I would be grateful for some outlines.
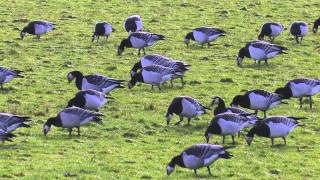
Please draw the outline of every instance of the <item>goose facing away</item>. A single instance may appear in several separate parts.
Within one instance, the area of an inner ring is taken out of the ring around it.
[[[138,15],[132,15],[134,16],[130,16],[125,20],[124,27],[125,25],[125,30],[130,33],[135,32],[141,31],[143,27],[143,25],[142,18]]]

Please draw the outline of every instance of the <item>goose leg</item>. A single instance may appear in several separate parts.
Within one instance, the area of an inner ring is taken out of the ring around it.
[[[80,136],[80,127],[77,127],[78,132],[78,136]]]
[[[208,49],[211,45],[210,42],[206,43],[208,44]]]
[[[299,44],[298,36],[295,36],[295,39],[298,44]]]
[[[37,35],[37,39],[40,40],[40,35]]]
[[[159,91],[162,91],[161,86],[161,84],[158,85]]]
[[[255,110],[254,114],[257,115],[258,115],[258,110]]]
[[[207,167],[209,175],[213,175],[211,173],[210,167],[208,165]]]
[[[268,65],[268,60],[267,59],[264,60],[266,65],[267,63]]]
[[[309,96],[309,101],[310,109],[312,109],[312,98],[313,97]]]
[[[301,45],[303,38],[303,37],[302,35],[300,42]]]
[[[266,111],[264,109],[263,113],[264,111],[264,120],[266,117]]]
[[[284,137],[282,137],[283,140],[285,145],[286,145],[286,138]]]
[[[71,136],[72,130],[72,128],[69,128],[67,129],[69,133],[69,136]]]
[[[140,57],[141,52],[140,54],[141,49],[138,50],[138,54]]]
[[[233,144],[235,144],[234,135],[231,135]]]
[[[194,174],[197,175],[197,171],[198,170],[194,169]]]
[[[183,75],[182,77],[181,75],[180,80],[181,78],[181,84],[183,88],[184,86]]]
[[[108,34],[106,37],[106,40],[108,40]]]
[[[274,145],[274,139],[275,138],[271,137],[271,143],[273,147]]]
[[[151,90],[155,89],[154,88],[153,84],[152,86],[151,84]]]
[[[300,106],[300,110],[302,107],[302,97],[299,97]]]
[[[1,85],[1,90],[3,91],[4,90],[3,85],[2,83]]]
[[[180,122],[179,120],[176,124],[175,122],[175,125],[179,125],[183,120],[183,118],[184,117],[180,116]]]
[[[170,80],[171,86],[172,88],[173,86],[173,79]]]
[[[225,141],[225,135],[223,135],[223,142],[222,142],[224,145]]]
[[[145,48],[143,48],[144,55],[146,55],[145,50]]]
[[[240,138],[240,134],[241,135],[239,130],[238,134],[238,138]]]
[[[261,61],[258,61],[258,66],[260,70],[260,67]]]
[[[191,118],[188,118],[188,126],[190,126],[190,124]]]

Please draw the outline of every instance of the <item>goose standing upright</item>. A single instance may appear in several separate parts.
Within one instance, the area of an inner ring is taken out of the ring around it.
[[[20,33],[21,40],[22,38],[23,40],[27,32],[29,34],[35,35],[37,36],[37,40],[38,38],[39,40],[41,35],[46,33],[50,31],[55,29],[54,25],[55,25],[54,23],[47,21],[31,21],[27,26],[23,28],[23,29]]]
[[[152,54],[150,55],[146,55],[141,58],[140,61],[135,64],[132,68],[130,73],[132,78],[135,74],[136,74],[138,70],[151,65],[160,65],[169,68],[171,68],[178,72],[181,72],[181,77],[180,75],[182,87],[183,85],[184,87],[183,76],[184,78],[184,73],[189,70],[190,65],[182,61],[180,61],[174,60],[164,56],[156,54]],[[171,79],[171,84],[173,87],[173,83]]]
[[[248,112],[240,108],[236,107],[228,107],[227,109],[224,101],[221,97],[215,96],[217,97],[213,97],[210,106],[211,108],[214,104],[218,105],[214,110],[214,114],[215,116],[219,114],[226,113],[226,112],[238,114],[250,114],[250,112]]]
[[[193,30],[193,31],[188,33],[185,37],[184,41],[188,48],[188,46],[190,42],[190,40],[196,41],[200,43],[202,48],[203,48],[204,44],[207,43],[209,48],[211,44],[209,43],[215,40],[219,37],[221,36],[225,36],[225,31],[221,29],[210,27],[200,27]]]
[[[275,93],[280,94],[284,99],[288,99],[292,97],[295,98],[299,98],[300,106],[301,109],[302,107],[302,98],[305,97],[309,97],[309,101],[310,109],[312,109],[312,96],[313,96],[320,92],[320,80],[305,78],[297,78],[299,79],[294,79],[289,81],[285,86],[286,87],[276,89]]]
[[[179,115],[180,119],[175,125],[177,125],[181,123],[184,119],[182,118],[187,117],[188,119],[188,127],[190,124],[191,118],[199,116],[203,114],[206,114],[206,109],[210,109],[207,107],[206,107],[203,105],[197,100],[191,97],[185,96],[179,96],[174,98],[169,106],[166,114],[167,124],[168,126],[173,116],[173,114],[175,114]]]
[[[197,169],[204,167],[208,167],[207,168],[209,175],[211,175],[210,165],[218,159],[221,158],[225,159],[229,159],[234,156],[226,150],[234,147],[224,147],[219,145],[205,144],[196,144],[184,150],[181,154],[180,154],[172,158],[170,162],[167,167],[167,175],[170,175],[174,170],[176,165],[180,166],[180,167],[189,169],[194,170],[194,173],[197,174]]]
[[[14,79],[15,78],[23,78],[24,76],[20,73],[24,72],[19,70],[14,70],[3,67],[0,67],[0,82],[1,90],[3,90],[3,84],[7,83]]]
[[[263,41],[253,41],[248,43],[247,42],[246,46],[240,49],[238,55],[237,60],[237,64],[238,66],[242,66],[242,62],[244,58],[245,57],[253,59],[255,62],[256,64],[257,60],[260,67],[260,61],[265,61],[266,64],[269,58],[270,59],[280,54],[287,54],[286,50],[288,50],[287,48],[277,45],[273,44]]]
[[[286,136],[291,132],[298,126],[300,125],[298,120],[303,119],[307,119],[303,117],[301,118],[295,117],[291,117],[277,116],[275,117],[271,117],[264,120],[257,126],[252,128],[248,133],[246,136],[246,140],[248,145],[251,145],[254,135],[255,134],[262,137],[270,138],[273,147],[274,143],[274,138],[276,138],[281,137],[283,140],[285,145],[286,143]]]
[[[76,86],[79,90],[83,90],[90,89],[96,90],[105,94],[109,93],[111,91],[116,88],[123,88],[125,87],[121,83],[125,81],[124,80],[120,80],[107,77],[102,75],[96,74],[88,75],[84,76],[80,71],[73,71],[68,73],[67,78],[70,84],[73,79],[77,79],[75,81]]]
[[[290,33],[294,36],[296,41],[298,44],[302,42],[304,35],[305,37],[308,33],[308,24],[304,22],[300,21],[297,21],[292,23],[290,29]],[[299,42],[299,38],[300,36],[300,40]]]
[[[96,112],[91,111],[76,107],[68,107],[70,108],[66,108],[60,112],[58,114],[56,117],[52,117],[47,120],[43,127],[43,130],[45,137],[51,129],[52,124],[53,125],[59,127],[66,128],[69,132],[69,136],[71,136],[71,133],[73,128],[77,128],[78,130],[78,137],[80,134],[80,126],[84,125],[92,121],[101,124],[102,122],[100,118],[103,114]]]
[[[262,26],[261,31],[258,37],[259,40],[264,40],[264,36],[268,36],[270,39],[272,43],[276,37],[280,35],[283,31],[284,30],[284,26],[279,23],[271,22],[270,23],[266,23]]]
[[[134,48],[138,49],[138,55],[140,55],[140,51],[143,50],[145,56],[145,47],[151,46],[157,41],[161,40],[165,40],[165,36],[158,34],[151,33],[145,32],[134,32],[129,35],[127,39],[123,39],[120,44],[118,48],[118,55],[121,55],[126,47],[129,48]]]
[[[260,110],[264,112],[264,118],[266,118],[266,111],[275,107],[282,103],[285,104],[287,103],[280,101],[283,99],[282,98],[279,94],[273,93],[263,90],[255,89],[257,90],[251,90],[247,92],[243,95],[238,95],[234,97],[231,106],[236,106],[240,105],[242,107],[250,109],[255,110],[255,114],[257,114],[259,109]]]
[[[132,15],[134,16],[130,16],[125,20],[124,27],[125,25],[125,30],[130,33],[132,32],[136,32],[141,31],[143,27],[143,23],[141,17],[138,15]]]
[[[97,23],[96,23],[95,27],[95,31],[92,36],[92,41],[93,43],[96,39],[98,42],[99,36],[105,36],[107,40],[108,38],[112,32],[116,31],[115,30],[110,23],[104,22],[99,22]]]

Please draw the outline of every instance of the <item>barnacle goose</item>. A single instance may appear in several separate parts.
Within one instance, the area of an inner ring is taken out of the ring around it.
[[[286,52],[287,48],[277,45],[273,44],[263,41],[254,41],[247,43],[246,46],[240,49],[238,55],[237,60],[237,64],[238,66],[242,66],[242,62],[244,58],[245,57],[253,59],[255,62],[256,64],[257,60],[260,67],[260,61],[264,60],[266,64],[267,62],[267,60],[272,58],[278,55],[279,54],[287,54]]]
[[[222,143],[224,144],[226,135],[231,135],[233,143],[235,145],[234,136],[237,132],[238,133],[244,128],[250,125],[254,125],[258,120],[259,119],[255,116],[239,115],[240,114],[230,113],[224,113],[218,115],[214,117],[204,134],[208,144],[210,137],[214,134],[222,135],[223,139]]]
[[[262,137],[270,138],[273,147],[274,143],[274,138],[276,138],[281,137],[283,140],[285,145],[286,143],[286,136],[291,132],[298,126],[302,124],[297,120],[303,119],[307,119],[303,117],[300,118],[296,117],[290,117],[278,116],[276,117],[271,117],[264,120],[260,122],[257,126],[252,128],[248,133],[246,136],[246,140],[248,145],[251,145],[254,135],[255,134]]]
[[[250,114],[250,112],[248,112],[240,108],[236,107],[230,107],[226,108],[224,100],[220,97],[216,96],[212,98],[212,103],[211,101],[210,107],[211,107],[216,104],[217,106],[214,110],[214,115],[216,115],[228,112],[238,114]]]
[[[283,31],[284,30],[284,26],[279,23],[271,22],[270,23],[266,23],[262,26],[261,31],[258,37],[259,40],[264,40],[264,36],[268,36],[270,38],[271,42],[273,42],[275,38],[276,37],[280,35]]]
[[[225,159],[229,159],[234,156],[228,152],[227,149],[234,148],[230,146],[228,147],[224,147],[219,145],[207,144],[203,143],[205,144],[196,144],[190,147],[185,150],[180,154],[172,158],[170,162],[167,167],[167,175],[170,175],[174,170],[176,165],[180,166],[180,167],[189,169],[194,170],[194,173],[197,174],[197,169],[204,167],[207,167],[209,175],[211,175],[211,171],[209,166],[218,159],[221,158]]]
[[[1,140],[3,144],[5,141],[9,141],[12,142],[12,139],[16,136],[12,134],[2,130],[1,128],[0,130],[0,142]]]
[[[182,118],[187,117],[188,119],[188,127],[190,124],[191,118],[202,115],[202,114],[206,114],[206,109],[210,109],[207,107],[206,107],[203,105],[197,100],[191,97],[185,96],[179,96],[174,98],[169,106],[166,114],[167,124],[168,126],[174,114],[178,115],[180,117],[180,121],[179,121],[174,125],[177,125],[181,123],[184,119]]]
[[[15,115],[7,113],[0,113],[0,129],[1,129],[6,132],[10,133],[17,129],[17,128],[24,127],[28,128],[31,127],[27,124],[26,123],[31,121],[32,120],[28,117],[17,115]]]
[[[313,28],[313,32],[316,33],[317,33],[318,29],[318,27],[320,24],[320,18],[318,19],[314,22]]]
[[[131,79],[128,84],[128,88],[131,89],[135,86],[137,82],[145,83],[147,84],[151,84],[153,90],[153,85],[158,86],[159,90],[161,90],[161,87],[163,83],[177,77],[180,77],[182,73],[182,71],[175,70],[171,68],[169,68],[162,66],[156,65],[153,65],[149,66],[142,68],[140,72],[136,73],[135,75],[131,77]]]
[[[36,35],[39,40],[41,35],[46,33],[50,31],[55,29],[54,25],[55,25],[54,23],[47,21],[31,21],[27,26],[23,28],[23,29],[20,33],[21,40],[22,38],[23,40],[26,34],[26,33],[34,35]]]
[[[106,94],[116,88],[124,88],[123,84],[121,83],[125,81],[124,80],[120,80],[107,77],[102,75],[96,74],[88,75],[84,76],[80,71],[73,71],[68,73],[67,78],[69,82],[70,83],[74,78],[76,79],[75,81],[76,87],[80,90],[92,89],[97,91],[102,92]]]
[[[56,117],[52,117],[47,120],[43,127],[43,130],[45,137],[51,129],[51,125],[53,125],[57,127],[67,128],[69,132],[69,136],[70,136],[73,128],[77,128],[78,130],[78,135],[80,135],[80,126],[84,125],[92,121],[93,121],[100,124],[102,123],[101,119],[100,119],[103,114],[96,112],[91,111],[76,107],[68,107],[70,108],[66,108],[60,112],[58,114]]]
[[[238,95],[234,97],[231,106],[236,106],[240,105],[241,107],[250,109],[255,110],[255,114],[257,114],[259,109],[260,110],[264,112],[264,118],[266,118],[266,111],[277,106],[282,103],[285,104],[287,103],[281,101],[282,97],[278,94],[269,92],[264,90],[257,89],[255,90],[251,90],[247,92],[243,95]]]
[[[143,23],[141,17],[138,15],[133,15],[131,16],[130,16],[126,19],[124,24],[125,28],[126,31],[129,32],[134,32],[141,31],[143,27]]]
[[[286,87],[276,89],[275,93],[280,94],[284,99],[288,99],[292,97],[295,98],[299,98],[300,104],[300,108],[302,108],[302,98],[305,97],[309,97],[309,101],[310,109],[312,109],[312,96],[313,96],[320,92],[320,80],[304,78],[297,78],[299,79],[294,79],[289,81],[285,86]]]
[[[308,24],[304,22],[298,21],[292,23],[290,29],[290,33],[294,36],[297,43],[302,43],[303,37],[307,35],[308,33]],[[299,36],[300,38],[300,42],[299,41]]]
[[[2,91],[3,89],[3,84],[10,82],[12,79],[17,78],[21,78],[25,77],[21,74],[23,71],[10,69],[4,67],[0,67],[0,84]]]
[[[209,27],[200,27],[198,28],[193,29],[193,31],[188,33],[185,37],[184,41],[188,48],[188,46],[190,42],[190,40],[196,41],[200,43],[201,45],[202,48],[206,42],[207,43],[209,48],[210,46],[210,42],[214,41],[215,40],[219,37],[221,36],[225,36],[225,31],[217,28]]]
[[[173,70],[181,72],[181,77],[180,75],[182,87],[183,86],[184,86],[183,78],[186,71],[189,70],[190,65],[182,61],[174,60],[170,58],[160,55],[156,54],[152,54],[150,55],[146,55],[141,58],[139,62],[135,63],[135,64],[132,68],[130,73],[131,75],[131,77],[135,75],[139,69],[152,65],[159,65],[170,68],[175,69]],[[173,85],[172,83],[172,79],[171,81],[171,85]]]
[[[123,39],[120,44],[118,48],[118,55],[121,55],[126,47],[129,48],[134,48],[138,49],[138,55],[140,55],[141,48],[143,51],[145,56],[145,47],[152,46],[156,41],[161,40],[165,40],[165,36],[158,34],[151,33],[147,32],[134,32],[129,35],[127,39]]]
[[[112,32],[116,31],[115,30],[110,23],[104,22],[100,22],[96,23],[95,27],[95,31],[92,36],[92,42],[94,42],[94,40],[97,40],[98,42],[99,36],[105,36],[107,40],[108,38]]]
[[[100,109],[104,104],[108,102],[108,99],[113,99],[112,97],[108,96],[107,96],[103,93],[95,90],[89,89],[85,90],[83,90],[76,93],[75,97],[71,99],[68,103],[67,107],[70,107],[75,106],[81,108],[95,111],[99,111],[99,107]]]

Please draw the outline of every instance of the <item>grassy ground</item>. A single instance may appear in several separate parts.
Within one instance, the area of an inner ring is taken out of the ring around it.
[[[166,178],[165,167],[172,157],[191,145],[205,141],[203,135],[208,123],[212,117],[212,112],[192,122],[192,126],[166,126],[165,117],[166,110],[173,97],[180,95],[189,95],[208,105],[212,96],[222,96],[229,103],[235,95],[243,93],[243,90],[259,88],[271,91],[293,78],[302,77],[319,78],[319,47],[320,35],[311,34],[298,46],[286,30],[283,35],[276,39],[275,43],[288,47],[290,54],[277,57],[269,61],[270,65],[263,65],[260,70],[255,67],[252,60],[245,59],[243,68],[237,68],[235,58],[240,48],[247,42],[256,38],[260,27],[264,22],[271,21],[281,22],[287,27],[295,20],[307,21],[311,27],[318,15],[320,4],[317,0],[303,1],[271,1],[257,0],[239,1],[183,1],[175,2],[167,0],[155,2],[143,1],[53,1],[38,1],[10,0],[0,2],[0,56],[1,66],[23,70],[26,77],[7,84],[5,92],[0,94],[0,103],[1,111],[30,116],[33,120],[31,129],[20,129],[15,133],[18,137],[11,143],[0,144],[0,178],[18,178],[35,179],[73,177],[81,179],[130,178],[160,179]],[[128,15],[140,14],[144,20],[145,30],[166,35],[168,39],[147,49],[147,53],[157,53],[188,62],[193,67],[185,76],[187,84],[184,88],[166,86],[164,92],[150,91],[150,86],[140,85],[131,90],[123,89],[113,91],[111,95],[117,99],[101,110],[105,114],[104,125],[100,126],[93,124],[83,128],[81,137],[73,136],[69,138],[65,130],[54,128],[46,138],[42,133],[42,126],[48,117],[54,116],[65,107],[67,102],[77,91],[75,84],[67,84],[66,75],[71,70],[80,70],[86,74],[99,73],[116,78],[129,80],[129,69],[139,58],[136,51],[127,48],[122,56],[116,56],[116,47],[127,35],[123,27],[123,21]],[[288,146],[278,145],[271,149],[269,139],[255,138],[251,147],[247,146],[243,136],[237,139],[238,147],[230,151],[236,156],[229,160],[220,160],[212,165],[213,178],[230,179],[317,179],[320,175],[319,156],[320,128],[319,117],[320,101],[319,96],[314,98],[316,108],[311,112],[306,104],[303,109],[299,109],[297,100],[291,100],[289,104],[270,111],[268,115],[306,116],[305,127],[297,128],[287,139]],[[212,47],[201,49],[199,45],[193,43],[188,50],[183,43],[183,39],[187,32],[201,25],[217,26],[227,31],[228,35],[217,40]],[[19,32],[29,21],[38,19],[50,20],[58,24],[57,29],[42,37],[40,41],[28,35],[25,40],[18,40]],[[91,43],[91,35],[96,21],[109,21],[117,31],[106,42],[102,39],[97,43]],[[192,172],[178,168],[170,179],[195,178]],[[198,178],[208,178],[206,169],[200,169]],[[211,143],[221,143],[221,137],[214,136]],[[276,144],[282,144],[282,140],[278,139]],[[228,137],[227,142],[232,143]]]

